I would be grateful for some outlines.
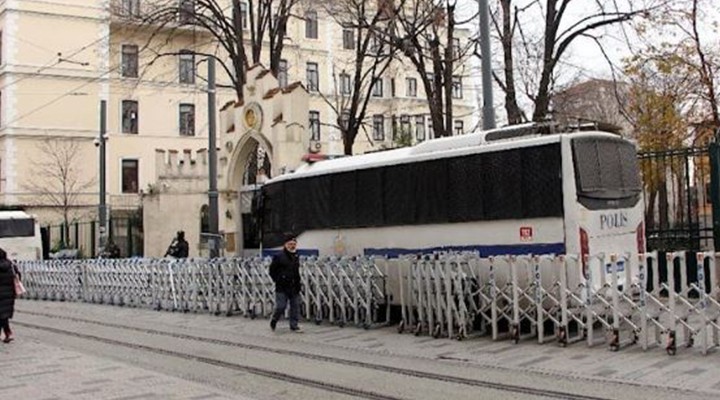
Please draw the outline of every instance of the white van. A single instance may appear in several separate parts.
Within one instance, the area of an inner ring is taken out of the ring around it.
[[[42,242],[39,224],[34,217],[22,211],[0,211],[0,248],[6,251],[9,259],[14,260],[38,260],[42,259]]]

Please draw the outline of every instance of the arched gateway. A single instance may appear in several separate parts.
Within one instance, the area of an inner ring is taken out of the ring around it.
[[[308,94],[299,82],[282,89],[269,71],[258,65],[248,71],[244,103],[230,102],[220,110],[217,136],[219,209],[218,226],[224,240],[224,254],[229,255],[248,255],[258,252],[258,227],[252,209],[254,195],[265,180],[297,167],[301,162],[302,155],[307,152],[309,142],[308,123]],[[207,225],[208,158],[206,149],[184,150],[180,158],[177,150],[158,150],[156,162],[157,183],[153,185],[154,191],[143,197],[143,209],[145,229],[145,247],[147,256],[162,256],[175,231],[184,230],[191,244],[191,256],[207,255],[204,244],[208,238],[203,233]]]

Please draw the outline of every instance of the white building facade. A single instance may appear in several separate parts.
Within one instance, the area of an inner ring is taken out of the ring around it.
[[[97,220],[99,173],[99,155],[95,144],[100,124],[100,101],[107,103],[107,198],[112,220],[133,222],[117,223],[111,232],[125,255],[161,255],[176,230],[185,230],[191,243],[191,255],[200,254],[201,209],[208,194],[200,182],[176,186],[173,193],[193,192],[192,210],[183,213],[184,207],[171,201],[153,209],[152,219],[142,205],[163,191],[162,186],[174,172],[162,165],[174,154],[189,155],[188,162],[196,166],[191,175],[202,181],[199,169],[208,145],[207,65],[197,53],[213,53],[222,59],[212,35],[200,28],[175,25],[162,30],[138,23],[154,0],[4,0],[0,5],[0,204],[7,207],[21,207],[36,215],[44,225],[58,225],[67,214],[73,224]],[[342,154],[341,132],[335,128],[337,117],[330,104],[343,89],[339,78],[353,54],[343,39],[343,27],[307,1],[295,14],[318,18],[290,19],[279,86],[288,86],[301,81],[304,94],[286,93],[273,101],[268,90],[239,105],[223,69],[218,68],[217,108],[230,103],[242,116],[246,107],[269,107],[262,130],[239,131],[230,146],[222,141],[232,126],[218,115],[218,146],[228,154],[221,155],[219,174],[227,204],[222,205],[220,228],[227,237],[229,254],[243,249],[239,207],[243,173],[236,172],[249,162],[228,149],[245,142],[241,135],[254,133],[258,143],[272,159],[272,175],[297,166],[303,153]],[[425,96],[419,76],[402,62],[391,65],[372,97],[365,121],[367,129],[357,137],[354,154],[397,146],[392,134],[399,128],[412,132],[413,143],[434,137]],[[477,102],[469,66],[459,65],[456,77],[453,134],[470,132],[478,123]],[[84,248],[85,254],[94,254],[97,249],[84,243],[97,241],[96,224],[84,229],[76,228],[71,238],[62,238],[69,244]],[[272,142],[284,128],[293,139],[283,155],[274,150],[284,147]],[[269,88],[276,84],[256,72],[247,86]],[[51,172],[53,166],[68,172],[61,178]],[[306,103],[296,107],[293,103],[278,105],[284,101]],[[236,182],[227,182],[227,175],[235,176]],[[57,235],[51,235],[52,246],[58,241]],[[460,31],[461,41],[470,35]]]

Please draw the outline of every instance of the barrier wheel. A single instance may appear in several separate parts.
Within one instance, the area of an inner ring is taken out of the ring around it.
[[[692,336],[690,336],[687,342],[686,347],[689,348],[694,346],[694,337]]]
[[[434,331],[432,336],[437,339],[438,338],[441,336],[441,328],[440,324],[436,324]]]
[[[370,329],[371,325],[370,323],[364,323],[363,325],[363,329],[368,330]]]
[[[566,332],[565,328],[560,328],[557,334],[557,338],[558,342],[561,347],[567,347],[567,343]]]
[[[401,334],[403,333],[405,325],[405,320],[401,321],[400,322],[397,329],[398,333]]]
[[[320,318],[316,318],[315,320],[315,324],[318,325],[320,325],[322,321],[322,319]]]
[[[519,330],[517,326],[513,326],[511,332],[511,338],[515,344],[518,344],[520,339],[519,334]]]
[[[415,328],[414,333],[415,336],[419,336],[421,334],[422,330],[422,325],[419,323],[418,323]]]
[[[674,347],[667,347],[666,350],[667,354],[671,356],[677,355],[676,354],[676,348]]]

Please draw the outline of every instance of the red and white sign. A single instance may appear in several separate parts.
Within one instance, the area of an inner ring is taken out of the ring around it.
[[[520,228],[520,240],[524,242],[528,242],[533,240],[533,229],[534,228],[525,226]]]

